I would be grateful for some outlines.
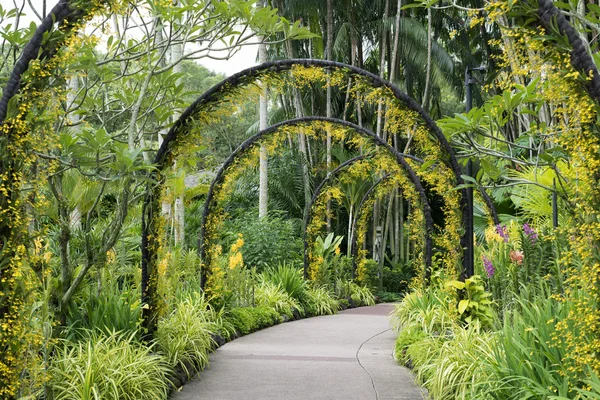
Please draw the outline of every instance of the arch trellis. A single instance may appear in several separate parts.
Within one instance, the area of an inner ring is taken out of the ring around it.
[[[383,183],[390,178],[391,174],[386,174],[380,178],[375,182],[371,186],[363,196],[357,207],[357,213],[355,217],[352,222],[353,226],[352,228],[354,232],[357,232],[358,224],[361,218],[361,214],[365,207],[364,206],[368,200],[372,198],[375,193],[376,189]],[[356,260],[358,256],[358,233],[353,236],[351,247],[351,254],[353,259],[352,264],[352,272],[354,278],[357,274],[357,264]],[[429,271],[429,268],[426,268],[426,271]]]
[[[306,207],[308,211],[304,216],[303,225],[303,260],[304,278],[307,278],[309,263],[308,244],[307,229],[311,221],[313,215],[311,209],[323,189],[337,176],[339,172],[359,162],[370,159],[375,156],[374,152],[360,155],[344,162],[329,173],[320,183],[315,190],[309,204]]]
[[[306,277],[309,264],[309,252],[308,227],[313,216],[313,206],[316,202],[322,191],[336,179],[338,175],[357,163],[371,159],[375,157],[378,153],[373,152],[361,155],[346,161],[330,172],[321,182],[317,187],[314,192],[310,202],[307,208],[309,212],[305,215],[304,222],[304,255],[303,259],[304,263],[305,279]],[[352,232],[356,232],[356,224],[358,213],[365,200],[363,197],[356,208],[357,212],[352,219]],[[399,153],[402,157],[411,159],[422,164],[423,160],[417,157],[407,154]],[[431,257],[427,257],[425,268],[431,270]],[[433,232],[433,226],[427,226],[425,232]],[[356,234],[351,237],[347,238],[352,244],[356,238]],[[355,277],[355,263],[353,263],[353,277]],[[432,254],[433,248],[425,249]],[[351,251],[352,256],[356,258],[356,253]],[[422,189],[426,192],[425,188]]]
[[[204,112],[210,112],[216,110],[221,99],[238,88],[249,85],[271,73],[277,74],[290,71],[296,67],[305,68],[318,68],[341,71],[355,77],[368,85],[373,90],[383,89],[386,96],[391,95],[390,99],[394,99],[400,103],[400,108],[412,112],[417,126],[422,127],[428,132],[428,140],[434,139],[443,157],[440,161],[448,167],[456,185],[463,185],[464,181],[461,176],[461,170],[452,148],[440,129],[419,104],[392,84],[376,75],[351,65],[330,61],[306,59],[293,59],[269,62],[244,70],[227,78],[207,91],[184,111],[165,136],[163,142],[154,159],[155,169],[151,174],[144,201],[142,219],[142,301],[149,306],[144,309],[145,324],[149,330],[153,330],[158,313],[157,306],[156,277],[157,255],[160,245],[159,232],[160,226],[159,222],[160,198],[164,183],[163,171],[172,164],[175,158],[175,151],[193,129],[198,117]],[[461,189],[459,204],[463,224],[469,224],[470,218],[467,209],[466,189]],[[460,239],[460,248],[464,248],[466,244],[464,233]],[[428,207],[428,202],[423,202],[423,207]],[[416,175],[410,179],[420,179]],[[407,162],[400,156],[403,163]]]
[[[371,159],[378,154],[375,153],[370,153],[361,155],[346,161],[330,172],[316,188],[308,208],[308,212],[304,219],[304,267],[306,272],[309,262],[308,251],[309,245],[307,236],[308,234],[308,227],[313,216],[313,212],[312,208],[323,190],[328,186],[343,172],[359,162]],[[374,182],[365,193],[355,208],[356,212],[350,222],[352,227],[351,230],[355,234],[347,238],[350,244],[353,261],[352,276],[356,279],[358,249],[357,244],[358,237],[356,231],[360,219],[365,205],[368,200],[373,197],[377,188],[391,177],[393,173],[388,172]],[[426,258],[427,262],[425,266],[425,276],[427,280],[431,273],[431,258]],[[401,153],[404,157],[409,158],[421,164],[423,160],[411,155]],[[425,249],[425,253],[429,252],[433,253],[433,249]]]
[[[219,169],[209,189],[206,200],[202,219],[201,244],[200,248],[203,264],[206,265],[211,262],[208,249],[207,230],[208,217],[212,209],[216,186],[221,184],[228,169],[248,150],[254,146],[263,138],[273,134],[286,127],[300,126],[308,123],[317,122],[328,123],[347,128],[363,137],[368,139],[394,157],[397,163],[406,173],[416,189],[419,193],[425,218],[426,254],[425,261],[427,270],[431,267],[432,247],[431,235],[433,231],[433,221],[430,207],[425,190],[421,183],[420,179],[412,168],[405,160],[405,155],[399,152],[382,139],[370,131],[350,122],[334,118],[320,117],[303,117],[282,122],[272,126],[260,132],[243,142],[231,155]],[[373,153],[355,158],[353,162],[347,162],[338,167],[338,171],[353,163],[374,155]],[[304,275],[307,276],[308,266],[308,259],[305,235],[305,254]],[[207,268],[202,269],[202,282],[205,283],[207,278]],[[319,187],[314,195],[318,195]],[[313,201],[317,197],[313,196]]]
[[[312,208],[324,188],[329,185],[334,178],[337,178],[338,174],[353,165],[362,161],[368,160],[374,157],[377,153],[372,152],[366,154],[360,155],[344,162],[329,173],[320,183],[315,190],[309,204],[306,207],[308,211],[305,215],[303,222],[303,257],[304,277],[306,280],[309,265],[308,242],[308,236],[307,229],[313,216]]]

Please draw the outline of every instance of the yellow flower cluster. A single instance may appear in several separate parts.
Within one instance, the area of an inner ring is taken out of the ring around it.
[[[582,379],[591,368],[596,374],[600,373],[600,315],[598,308],[600,297],[599,277],[600,273],[600,256],[594,251],[600,239],[600,180],[597,172],[600,168],[600,139],[596,127],[599,108],[585,93],[584,88],[590,78],[572,67],[569,53],[558,48],[547,39],[544,32],[528,28],[508,29],[504,26],[502,39],[490,44],[502,49],[503,53],[496,61],[504,70],[495,83],[498,88],[508,91],[536,77],[539,81],[536,93],[548,109],[552,110],[553,119],[543,133],[550,145],[562,147],[570,155],[568,171],[564,166],[557,165],[571,193],[568,200],[573,211],[573,223],[556,232],[567,237],[569,250],[563,253],[558,263],[567,277],[565,292],[552,297],[563,302],[569,307],[569,315],[563,320],[556,321],[556,330],[551,345],[559,345],[567,349],[562,372]],[[507,15],[510,8],[506,1],[494,1],[488,5],[488,17],[502,25],[508,20]],[[487,242],[499,242],[495,234],[486,232]]]
[[[231,246],[230,250],[229,263],[229,269],[233,270],[239,267],[243,267],[243,256],[241,251],[242,245],[243,247],[244,242],[242,234],[239,234],[237,239],[235,243]]]

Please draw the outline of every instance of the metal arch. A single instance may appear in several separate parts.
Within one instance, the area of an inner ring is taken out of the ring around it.
[[[440,129],[418,103],[389,82],[372,73],[350,65],[331,61],[307,59],[294,59],[269,62],[246,69],[227,78],[211,88],[201,96],[184,111],[168,132],[153,161],[157,167],[150,177],[158,181],[158,185],[147,185],[142,214],[142,241],[141,246],[142,258],[141,262],[142,276],[142,302],[147,303],[151,306],[145,309],[144,321],[149,321],[152,313],[151,309],[152,305],[153,289],[149,284],[151,280],[150,269],[154,267],[156,260],[155,248],[157,239],[153,235],[154,226],[157,215],[155,208],[157,207],[158,190],[161,186],[160,173],[166,166],[173,144],[193,120],[195,115],[207,105],[219,101],[219,95],[226,93],[234,88],[244,85],[259,77],[261,73],[271,70],[276,72],[289,70],[294,66],[317,67],[346,70],[355,75],[361,76],[369,80],[374,88],[381,87],[388,88],[391,92],[406,108],[415,112],[421,117],[425,126],[436,138],[449,158],[448,162],[454,174],[457,186],[464,183],[456,156],[452,148]],[[461,207],[463,223],[469,223],[466,190],[461,188]],[[461,247],[465,248],[466,240],[464,234],[461,238]],[[429,206],[425,201],[424,206]]]
[[[390,178],[391,174],[386,174],[371,186],[371,187],[365,194],[357,207],[357,213],[352,223],[352,228],[354,232],[356,232],[358,223],[361,217],[361,215],[364,209],[364,205],[375,192],[375,190],[381,183]],[[426,234],[425,265],[425,281],[429,282],[431,275],[431,253],[427,254],[427,246],[432,246],[431,241],[431,236]],[[351,248],[352,262],[352,275],[354,279],[356,276],[356,271],[357,267],[356,262],[358,254],[358,236],[354,235]]]
[[[352,230],[356,233],[358,222],[362,215],[362,210],[364,209],[364,205],[372,196],[379,185],[390,177],[390,174],[386,174],[374,183],[369,189],[363,196],[357,207],[357,212],[355,217],[352,223]],[[358,235],[355,234],[352,241],[351,253],[353,261],[352,262],[352,277],[356,279],[356,268],[357,270],[356,259],[358,254],[358,250],[357,239]]]
[[[369,153],[351,159],[346,161],[330,172],[323,180],[316,189],[307,208],[308,212],[304,217],[303,225],[304,231],[304,236],[303,240],[304,246],[303,260],[305,279],[308,268],[308,251],[307,228],[311,221],[313,216],[311,211],[312,207],[316,201],[324,187],[330,183],[337,175],[341,171],[360,161],[374,157],[377,153]],[[411,155],[400,153],[403,157],[412,159],[423,164],[423,160]]]
[[[310,202],[307,206],[308,212],[305,214],[303,222],[303,254],[304,276],[305,280],[307,278],[308,264],[308,251],[307,232],[307,228],[311,221],[313,216],[310,210],[316,201],[324,187],[329,184],[338,173],[350,166],[358,162],[374,157],[376,153],[371,153],[361,155],[346,161],[330,172],[317,187],[314,192]]]
[[[277,72],[290,70],[293,66],[318,67],[346,70],[354,74],[370,79],[374,88],[381,87],[389,88],[395,97],[409,109],[420,115],[425,125],[434,135],[448,156],[450,165],[453,171],[458,184],[462,184],[461,171],[453,149],[438,126],[416,101],[401,91],[394,85],[388,81],[372,73],[357,67],[338,62],[312,59],[290,59],[267,62],[241,71],[227,78],[214,86],[201,96],[184,111],[165,136],[162,144],[155,157],[154,161],[161,169],[166,156],[170,151],[171,142],[177,139],[178,134],[184,126],[192,121],[195,114],[201,110],[203,106],[219,100],[218,95],[225,93],[235,87],[240,86],[257,77],[265,71],[272,70]]]
[[[161,169],[165,167],[165,163],[171,150],[172,144],[181,132],[193,121],[193,117],[204,107],[219,100],[219,96],[235,88],[246,84],[259,77],[261,73],[271,70],[277,72],[290,70],[293,66],[317,67],[344,70],[356,75],[369,79],[374,88],[385,87],[389,89],[396,99],[403,103],[406,108],[415,112],[421,117],[424,124],[430,132],[434,135],[449,158],[448,163],[453,172],[457,186],[464,183],[456,156],[451,146],[439,128],[432,119],[417,102],[404,93],[390,82],[374,74],[351,65],[332,61],[309,59],[291,59],[267,62],[241,71],[227,78],[211,88],[201,96],[184,111],[168,132],[154,159],[157,169],[154,173],[158,174]],[[142,228],[142,273],[145,274],[152,255],[147,249],[150,245],[148,237],[150,233],[148,228],[153,222],[148,219]],[[461,189],[462,196],[460,201],[463,225],[469,222],[466,189]],[[148,193],[144,206],[145,213],[154,214],[151,210],[145,211],[152,201],[153,193]],[[463,235],[460,240],[461,248],[465,247],[467,238]],[[144,293],[144,282],[141,287]],[[148,185],[148,191],[152,190]]]
[[[431,209],[426,194],[425,190],[421,183],[420,179],[411,167],[405,160],[405,156],[372,132],[353,123],[339,119],[323,117],[304,117],[286,121],[272,126],[260,132],[243,142],[228,158],[219,169],[208,191],[202,218],[201,231],[201,241],[200,245],[201,259],[205,262],[207,256],[206,247],[206,225],[208,216],[213,202],[215,187],[222,182],[227,170],[234,162],[237,158],[262,138],[267,135],[275,133],[281,128],[285,126],[294,126],[317,121],[329,123],[350,128],[355,132],[371,140],[380,147],[384,149],[394,156],[397,162],[406,172],[416,189],[419,193],[423,207],[423,211],[425,218],[426,242],[426,261],[427,265],[431,265],[431,260],[432,244],[431,235],[433,232],[433,220],[431,214]],[[202,284],[204,284],[207,278],[205,269],[202,270]],[[307,272],[305,269],[305,276]]]

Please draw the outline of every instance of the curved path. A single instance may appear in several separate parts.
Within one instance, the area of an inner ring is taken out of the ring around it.
[[[239,338],[219,348],[211,357],[210,366],[173,396],[173,400],[289,400],[325,399],[338,400],[381,400],[404,399],[416,400],[426,398],[414,382],[410,371],[398,365],[392,358],[395,335],[390,329],[388,316],[393,306],[386,304],[344,311],[336,315],[311,318],[282,324]]]

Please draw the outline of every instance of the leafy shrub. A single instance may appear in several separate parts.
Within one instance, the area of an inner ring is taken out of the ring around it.
[[[191,249],[187,250],[177,246],[163,249],[159,255],[159,264],[166,272],[160,275],[158,284],[161,297],[164,299],[165,307],[176,305],[179,301],[196,292],[200,289],[199,275],[200,261],[197,251]]]
[[[226,272],[223,278],[223,290],[221,295],[222,299],[213,299],[213,303],[220,302],[226,306],[231,308],[240,307],[246,307],[253,304],[256,279],[254,270],[246,269],[243,265],[233,268],[229,268],[227,257],[220,257],[219,262],[220,269]]]
[[[379,276],[379,263],[373,260],[365,260],[364,268],[365,270],[365,277],[364,282],[370,287],[377,288],[382,291],[396,293],[405,293],[409,291],[409,284],[415,276],[416,272],[412,262],[405,262],[401,261],[395,262],[386,257],[382,270],[382,280]]]
[[[152,347],[135,342],[135,333],[120,333],[114,332],[107,336],[92,332],[88,339],[75,344],[66,341],[57,349],[49,370],[51,380],[48,385],[53,400],[72,399],[96,399],[143,400],[166,399],[168,391],[167,378],[171,372],[168,362],[162,355],[152,354]]]
[[[301,310],[301,307],[298,302],[279,286],[274,284],[269,281],[264,281],[256,288],[255,296],[256,304],[270,307],[276,310],[279,314],[289,316],[287,317],[292,317],[294,309]]]
[[[386,260],[390,263],[385,263],[383,267],[383,290],[388,292],[399,293],[406,293],[409,289],[409,284],[415,276],[415,269],[412,263],[393,262],[388,259]]]
[[[448,293],[437,290],[434,286],[429,288],[416,290],[405,296],[404,300],[398,305],[392,313],[392,324],[396,331],[399,331],[413,325],[419,326],[427,335],[442,335],[451,330],[454,326],[455,320],[449,308],[449,304],[452,300]]]
[[[321,286],[319,287],[309,287],[307,291],[307,300],[305,304],[305,310],[307,314],[316,316],[321,315],[328,315],[335,314],[339,309],[339,302],[333,298],[331,294],[326,287]]]
[[[271,216],[264,218],[257,218],[253,213],[248,213],[239,218],[226,222],[225,229],[228,233],[223,248],[229,248],[232,242],[236,240],[237,236],[241,233],[245,239],[243,254],[245,265],[249,267],[256,267],[259,272],[271,265],[277,265],[287,260],[301,262],[303,247],[299,226],[294,221],[276,216]]]
[[[492,334],[484,332],[475,325],[471,325],[468,330],[456,325],[453,336],[447,340],[439,340],[440,347],[436,357],[431,358],[419,365],[419,375],[428,379],[424,383],[432,398],[449,400],[460,399],[486,398],[485,394],[489,392],[492,374],[489,367],[489,362],[493,349],[497,346],[495,338]]]
[[[276,285],[278,285],[291,297],[301,303],[306,300],[306,293],[307,287],[306,282],[303,277],[302,270],[289,263],[279,263],[277,267],[268,267],[263,273],[263,278],[267,281],[271,282]]]
[[[341,298],[343,299],[338,299],[339,308],[343,310],[350,308],[350,304],[348,300]]]
[[[378,302],[385,303],[391,303],[398,302],[402,300],[402,296],[398,293],[394,292],[389,292],[385,291],[383,292],[379,292],[375,294],[375,296]]]
[[[281,322],[281,317],[279,313],[271,307],[265,306],[259,306],[255,307],[234,308],[229,312],[228,319],[235,329],[238,332],[243,335],[251,333],[257,330],[277,324]]]
[[[456,290],[458,297],[458,306],[457,308],[462,320],[468,324],[472,323],[476,320],[486,327],[491,327],[495,320],[496,316],[493,309],[491,297],[491,293],[486,292],[481,277],[476,274],[463,282],[457,281],[446,282],[446,286]]]
[[[352,292],[351,297],[357,306],[371,306],[375,304],[375,298],[374,296],[368,287],[358,285],[350,281]]]
[[[409,359],[406,353],[409,346],[420,341],[425,339],[428,336],[417,326],[414,325],[400,331],[396,340],[395,345],[394,353],[397,360],[401,363],[405,365],[409,363]]]
[[[115,281],[104,287],[100,295],[90,294],[80,307],[73,305],[69,311],[67,322],[69,328],[66,334],[67,338],[73,339],[90,336],[88,330],[95,330],[109,335],[115,331],[132,332],[137,331],[140,318],[140,301],[141,295],[137,289],[125,286],[121,290]]]
[[[546,296],[540,296],[532,302],[519,301],[517,308],[505,316],[504,325],[499,337],[499,345],[494,350],[491,364],[498,381],[494,393],[498,398],[511,399],[534,398],[548,398],[548,396],[560,396],[572,399],[575,395],[574,387],[578,385],[578,377],[572,375],[563,361],[567,355],[567,351],[562,340],[556,340],[556,322],[564,319],[570,311],[568,303],[563,303]],[[586,341],[585,337],[579,337],[580,341]]]
[[[406,356],[410,361],[415,371],[418,380],[423,383],[427,382],[432,376],[432,370],[424,367],[433,364],[440,356],[441,348],[444,342],[444,338],[437,336],[427,336],[425,339],[415,342],[407,347],[406,352]]]
[[[354,282],[350,281],[345,281],[340,279],[336,281],[335,288],[335,294],[338,299],[351,299],[353,303],[357,306],[370,306],[375,304],[375,298],[371,291],[368,287],[359,285]]]
[[[313,249],[313,258],[321,261],[315,268],[313,279],[318,285],[327,285],[338,280],[343,278],[351,269],[352,263],[351,258],[342,256],[339,248],[344,236],[335,236],[333,232],[328,234],[325,238],[318,236],[315,241]]]
[[[169,363],[173,367],[179,366],[190,377],[208,364],[208,354],[215,345],[212,335],[219,331],[219,326],[210,319],[211,313],[207,311],[208,306],[201,295],[189,297],[178,303],[173,311],[166,317],[159,321],[155,337],[158,348],[166,357]]]

